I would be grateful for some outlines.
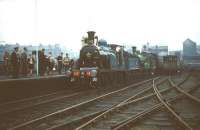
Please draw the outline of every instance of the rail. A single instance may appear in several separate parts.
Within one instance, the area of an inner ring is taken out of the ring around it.
[[[125,126],[129,126],[130,124],[132,125],[139,120],[141,120],[143,117],[148,116],[155,111],[159,109],[163,109],[164,104],[163,103],[159,103],[155,105],[149,108],[148,108],[141,112],[136,115],[131,116],[131,117],[125,120],[120,122],[121,123],[116,124],[111,127],[112,130],[118,130],[124,128]],[[166,103],[171,103],[177,101],[185,95],[183,94],[179,94],[181,95],[178,95],[166,101]],[[197,89],[198,86],[195,86],[195,87],[187,91],[189,92],[186,93],[189,93]],[[181,85],[180,83],[178,86]]]
[[[72,106],[61,110],[55,112],[44,116],[39,118],[37,118],[33,120],[17,125],[9,129],[10,130],[20,129],[21,128],[30,124],[34,123],[43,119],[50,118],[48,117],[54,116],[58,114],[60,114],[67,111],[75,109],[79,107],[93,102],[99,99],[101,99],[105,97],[110,96],[113,94],[115,94],[126,90],[130,88],[132,88],[136,86],[140,86],[139,85],[147,83],[155,79],[157,79],[160,77],[158,77],[151,79],[147,80],[134,84],[128,86],[124,88],[111,92],[108,93],[97,97],[86,101]]]
[[[165,107],[177,120],[180,124],[188,130],[193,130],[188,124],[188,123],[183,120],[180,116],[176,114],[176,112],[169,107],[169,103],[166,102],[162,99],[164,99],[158,90],[153,80],[153,86],[154,92],[155,92],[158,99]]]
[[[81,130],[85,128],[95,122],[102,118],[104,118],[106,115],[107,114],[112,111],[116,109],[127,105],[133,103],[146,99],[154,95],[154,94],[147,95],[140,98],[138,98],[134,100],[131,100],[138,96],[152,89],[152,86],[149,87],[134,95],[129,98],[128,98],[120,103],[114,106],[101,114],[97,116],[91,120],[82,125],[75,129],[76,130]],[[157,84],[160,84],[166,81],[168,79],[165,79],[161,81]],[[165,90],[162,92],[167,91],[167,89]]]
[[[176,88],[175,89],[181,93],[182,93],[189,98],[194,101],[200,104],[200,99],[196,97],[195,97],[187,92],[186,92],[182,89],[176,86],[171,79],[170,77],[169,81],[172,87]]]

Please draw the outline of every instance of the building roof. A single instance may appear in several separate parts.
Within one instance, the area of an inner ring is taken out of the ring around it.
[[[195,42],[188,38],[189,39],[187,39],[182,43],[185,44],[197,44]]]

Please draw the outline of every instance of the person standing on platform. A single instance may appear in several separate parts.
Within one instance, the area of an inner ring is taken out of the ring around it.
[[[23,76],[26,76],[28,71],[27,72],[28,65],[27,52],[27,48],[24,47],[23,53],[21,55],[21,71]]]
[[[38,52],[38,60],[37,58],[38,62],[37,60],[38,64],[38,72],[40,76],[41,74],[41,70],[42,66],[41,68],[42,60],[41,62],[42,58],[41,57],[42,53],[41,55],[42,51],[40,49]]]
[[[9,73],[9,54],[6,50],[3,57],[3,65],[5,73],[5,75],[8,75]]]
[[[79,64],[79,60],[75,61],[72,59],[70,61],[70,65],[69,65],[71,69],[72,69],[75,64],[77,65],[75,66],[81,66]]]
[[[51,52],[49,52],[49,54],[47,58],[47,62],[48,70],[47,71],[48,75],[52,73],[54,66],[54,59]]]
[[[40,76],[44,76],[46,68],[46,58],[44,53],[45,49],[42,49],[42,50],[38,52],[39,63],[38,61],[39,65],[38,63],[39,72]]]
[[[58,69],[58,73],[61,74],[62,70],[62,63],[63,57],[63,53],[60,53],[62,54],[57,57]]]
[[[30,76],[32,76],[34,68],[34,64],[35,62],[34,58],[32,54],[30,54],[28,60],[29,72]]]
[[[70,65],[70,60],[68,56],[68,53],[66,53],[66,57],[64,57],[63,62],[64,67],[65,71],[65,72],[69,69]]]
[[[13,78],[18,78],[20,64],[19,60],[18,51],[18,47],[15,47],[14,50],[11,55],[11,60],[12,70],[12,74]]]

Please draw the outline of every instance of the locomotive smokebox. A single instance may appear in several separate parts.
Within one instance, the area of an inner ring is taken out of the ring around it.
[[[89,31],[87,32],[88,36],[88,44],[92,44],[90,45],[94,44],[95,34],[97,32],[91,31]]]

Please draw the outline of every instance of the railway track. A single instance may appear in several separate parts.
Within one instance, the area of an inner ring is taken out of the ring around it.
[[[140,92],[143,89],[151,84],[152,79],[151,79],[132,85],[130,85],[124,88],[114,91],[98,96],[97,96],[86,101],[78,101],[81,102],[71,106],[46,115],[29,121],[26,121],[23,123],[16,124],[8,128],[12,130],[15,129],[43,129],[54,129],[58,128],[64,124],[64,125],[69,124],[76,124],[79,119],[85,119],[85,121],[84,122],[93,117],[100,114],[109,108],[121,101],[126,100],[127,96],[131,96],[131,94]]]
[[[65,100],[70,100],[74,99],[79,100],[79,97],[82,95],[87,94],[83,92],[74,92],[74,93],[66,95],[64,95],[48,99],[47,97],[46,100],[44,100],[40,99],[32,104],[31,103],[26,105],[25,103],[15,106],[17,107],[12,107],[7,109],[3,109],[9,106],[6,106],[2,107],[3,111],[0,112],[0,121],[1,119],[0,125],[0,129],[4,129],[16,124],[39,117],[53,112],[66,107],[67,105],[68,107],[70,106],[77,102],[73,102],[75,103],[70,102],[70,103]]]
[[[36,96],[34,97],[26,98],[18,100],[7,102],[0,104],[0,117],[4,114],[18,111],[30,108],[35,106],[39,106],[40,105],[49,103],[60,100],[71,97],[81,94],[81,92],[89,91],[91,89],[89,88],[75,88],[77,89],[67,90],[63,90],[47,94],[43,95]]]
[[[18,124],[22,122],[31,120],[42,116],[47,115],[56,111],[58,111],[61,109],[63,109],[87,100],[94,97],[106,92],[106,91],[103,90],[103,91],[93,89],[85,91],[87,90],[82,91],[74,92],[71,94],[67,93],[60,95],[59,95],[52,97],[53,96],[42,98],[43,99],[38,98],[36,101],[28,100],[28,104],[26,101],[21,103],[21,102],[15,106],[16,101],[14,104],[8,104],[7,106],[1,107],[2,111],[0,111],[0,121],[1,119],[0,125],[0,129],[4,129],[10,127],[10,126]],[[80,99],[81,95],[83,97],[85,97]],[[112,90],[107,90],[110,91]],[[30,103],[33,102],[32,104]],[[12,105],[13,107],[10,106]]]
[[[147,89],[144,89],[144,90],[128,99],[109,109],[103,113],[94,118],[88,122],[77,128],[76,129],[76,130],[87,129],[110,129],[113,123],[121,122],[119,121],[129,117],[133,114],[135,114],[143,109],[146,105],[150,105],[155,102],[154,101],[153,97],[156,95],[151,93],[147,92]],[[171,89],[165,89],[161,91],[163,93],[168,91]],[[145,95],[141,97],[137,97],[140,95]],[[133,107],[134,105],[134,109],[132,109]],[[151,87],[150,88],[151,90]]]
[[[158,99],[161,103],[166,109],[174,118],[174,119],[177,123],[178,124],[182,127],[187,130],[193,130],[189,125],[186,121],[185,123],[185,120],[184,120],[172,109],[170,104],[169,103],[164,100],[166,100],[161,94],[155,84],[153,86],[154,92],[155,92]]]
[[[148,108],[141,112],[113,126],[112,127],[113,130],[126,129],[130,129],[133,125],[137,126],[139,121],[143,120],[145,123],[140,124],[140,126],[144,126],[148,124],[156,126],[156,125],[162,127],[164,125],[165,129],[169,130],[173,129],[174,130],[178,129],[182,130],[184,129],[188,130],[192,129],[194,130],[198,130],[198,128],[194,128],[187,122],[189,121],[186,122],[184,118],[180,116],[180,114],[176,109],[174,106],[174,104],[179,103],[182,98],[183,100],[183,97],[189,97],[189,99],[197,103],[198,105],[194,107],[198,110],[199,100],[194,97],[190,96],[192,95],[188,93],[198,89],[199,87],[199,85],[196,86],[191,88],[188,91],[188,92],[184,91],[175,85],[174,85],[170,79],[170,85],[172,85],[173,84],[173,87],[181,93],[177,94],[175,95],[177,96],[170,97],[170,98],[165,95],[165,97],[160,93],[158,87],[157,89],[157,85],[154,85],[154,91],[160,103],[158,103],[152,107]],[[169,118],[169,116],[171,120],[167,119],[163,119],[163,112],[167,112],[165,111],[163,111],[163,107],[168,111],[167,116],[164,118]],[[162,118],[157,116],[157,117],[154,117],[154,122],[151,115],[156,113],[155,112],[159,113],[160,115],[162,111]],[[150,120],[146,119],[146,121],[144,121],[145,119],[145,117],[148,117],[152,119]],[[157,118],[158,121],[155,123],[155,118]],[[189,105],[193,105],[190,100]],[[187,110],[191,113],[191,109]],[[160,124],[163,123],[164,120],[165,124]],[[174,120],[176,122],[171,122]],[[197,114],[197,111],[194,113]],[[182,92],[180,91],[178,90],[182,90]],[[195,118],[194,116],[191,118]],[[170,125],[174,125],[173,127]],[[135,129],[138,127],[134,127]],[[140,127],[138,128],[142,128],[144,127]],[[200,118],[199,115],[198,118]],[[151,123],[148,122],[152,121],[151,122]],[[150,127],[147,128],[150,129]],[[200,113],[198,113],[199,114],[200,116]],[[166,123],[167,120],[167,125]],[[155,129],[157,128],[152,128]],[[172,104],[173,102],[173,106]],[[152,122],[153,120],[153,124]]]
[[[13,101],[2,104],[0,104],[0,129],[7,129],[18,124],[32,120],[39,117],[47,115],[71,106],[90,99],[96,96],[103,94],[103,93],[112,91],[117,89],[121,87],[119,86],[115,88],[99,89],[92,89],[88,88],[86,89],[82,88],[69,90],[61,91],[56,92],[45,95],[28,98],[20,100]],[[83,98],[80,99],[81,95]]]
[[[161,79],[148,80],[137,84],[127,86],[127,87],[101,95],[102,94],[98,95],[88,98],[88,100],[80,100],[75,103],[75,105],[72,105],[51,113],[40,116],[31,120],[26,120],[21,123],[13,124],[5,128],[12,130],[29,130],[33,129],[42,130],[57,130],[64,129],[68,130],[72,129],[79,130],[89,129],[96,130],[107,130],[112,129],[116,130],[121,129],[130,129],[135,123],[137,127],[139,122],[140,124],[142,119],[145,124],[149,126],[157,123],[157,126],[169,128],[172,128],[168,130],[183,129],[198,130],[199,126],[191,125],[190,120],[195,117],[188,118],[185,114],[179,115],[181,111],[172,105],[181,102],[183,98],[190,100],[189,105],[191,101],[196,105],[195,107],[198,111],[199,102],[199,98],[192,95],[195,91],[193,90],[199,90],[198,86],[182,87],[185,83],[187,86],[187,80],[191,78],[187,77],[176,85],[171,78],[165,77]],[[198,115],[197,119],[200,119]],[[151,116],[149,120],[150,114]]]
[[[113,124],[121,121],[131,116],[136,114],[144,109],[149,106],[151,106],[156,103],[154,98],[155,96],[155,95],[152,91],[153,83],[152,86],[149,87],[148,90],[146,89],[143,90],[124,101],[115,106],[101,114],[97,116],[91,120],[77,128],[76,129],[76,130],[89,129],[96,129],[94,130],[106,129],[106,130],[111,128]],[[167,88],[169,89],[164,89],[160,91],[163,93],[165,93],[171,90],[171,88]],[[165,79],[164,82],[160,82],[157,84],[168,84],[167,79]]]
[[[163,101],[163,97],[159,97],[159,98],[162,102],[161,103],[153,101],[152,97],[159,96],[161,96],[160,92],[161,93],[170,92],[167,90],[179,89],[181,89],[180,88],[176,86],[170,87],[165,89],[161,89],[161,90],[156,89],[155,84],[152,87],[156,93],[147,94],[144,96],[131,100],[127,99],[126,101],[121,103],[97,116],[82,125],[75,129],[78,130],[90,129],[95,130],[106,130],[113,129],[115,130],[120,129],[124,130],[125,129],[127,130],[131,128],[126,126],[128,126],[134,122],[136,122],[145,116],[149,116],[153,112],[157,110],[161,111],[162,106],[166,106],[163,103],[167,102],[168,103],[176,101],[185,94],[182,94],[168,99]],[[173,125],[173,123],[169,123],[170,120],[165,119],[162,117],[161,116],[160,118],[156,120],[163,121],[160,124],[161,127],[166,126]],[[185,122],[178,116],[168,107],[170,109],[167,109],[174,114],[172,115],[176,115],[175,117],[178,118],[181,123],[179,124],[184,124],[184,128],[189,129],[191,129],[189,125]],[[139,93],[133,96],[133,98],[138,96],[139,95],[146,93],[146,90],[144,90]],[[183,84],[188,78],[187,76],[183,81],[179,83],[179,86]],[[191,91],[198,88],[199,87],[195,87],[188,90]],[[168,85],[172,85],[172,81],[170,80],[169,79]],[[155,121],[151,122],[151,125],[156,122]],[[196,97],[195,100],[198,104]],[[163,83],[162,86],[160,87],[163,87]]]

